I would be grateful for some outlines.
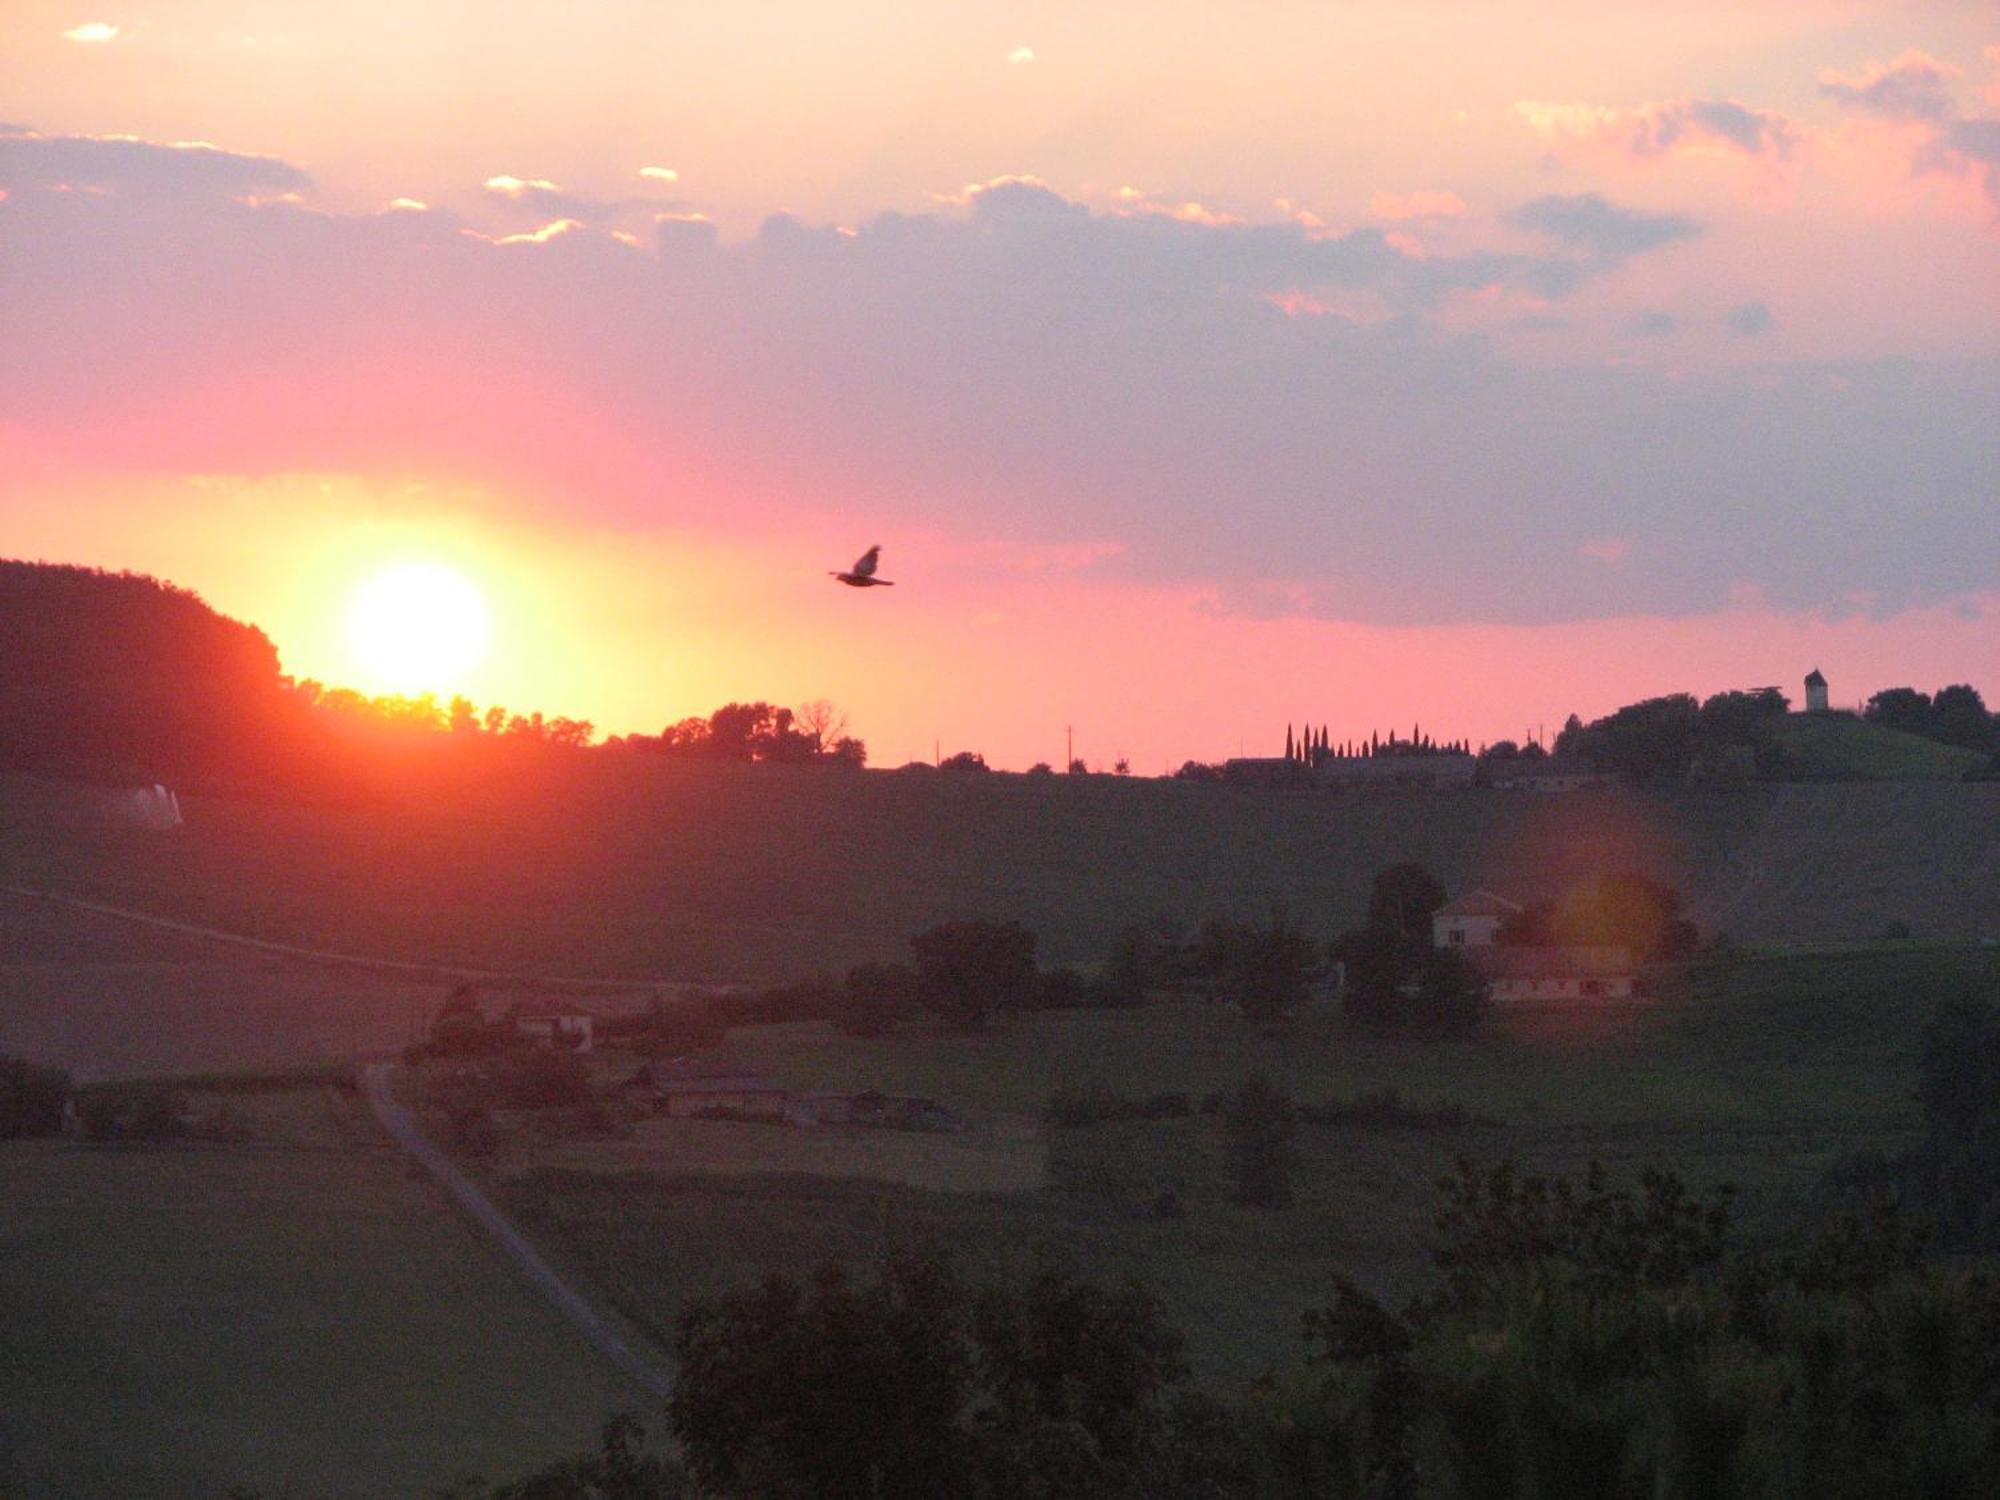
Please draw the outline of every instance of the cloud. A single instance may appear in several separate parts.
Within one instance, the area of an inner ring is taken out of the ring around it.
[[[487,178],[482,185],[486,203],[517,222],[544,227],[560,219],[605,228],[621,227],[658,211],[662,202],[657,198],[600,199],[572,192],[550,179],[501,174]],[[643,168],[640,175],[656,181],[676,180],[678,174],[662,168]]]
[[[79,25],[61,33],[65,39],[80,44],[102,44],[111,42],[119,36],[121,27],[100,20]]]
[[[1796,128],[1781,113],[1756,109],[1735,100],[1691,97],[1624,108],[1537,101],[1518,101],[1513,110],[1539,134],[1555,142],[1582,142],[1638,159],[1659,158],[1677,151],[1720,147],[1748,157],[1778,159],[1788,156],[1799,138]]]
[[[1649,337],[1658,337],[1670,335],[1679,330],[1681,325],[1678,317],[1662,311],[1649,310],[1636,317],[1629,326],[1629,331],[1640,336]]]
[[[1912,157],[1912,170],[1970,176],[1982,181],[1986,195],[2000,213],[2000,119],[1961,116],[1948,84],[1961,70],[1913,49],[1889,64],[1871,61],[1860,74],[1848,78],[1833,72],[1822,76],[1821,91],[1848,106],[1892,119],[1918,121],[1932,127],[1933,135]],[[2000,49],[1989,48],[1986,55],[2000,62]]]
[[[1420,190],[1399,193],[1384,190],[1373,193],[1368,207],[1374,218],[1395,221],[1430,218],[1461,217],[1467,213],[1467,206],[1460,196],[1450,191]]]
[[[1608,275],[1611,263],[1690,233],[1685,220],[1564,198],[1521,210],[1550,253],[1403,256],[1377,227],[1334,233],[1290,222],[1236,224],[1100,211],[1022,179],[981,186],[961,203],[836,227],[776,216],[741,243],[679,216],[659,216],[636,248],[591,223],[542,220],[500,245],[438,211],[351,215],[244,203],[242,184],[186,171],[183,151],[130,143],[121,170],[172,190],[88,195],[27,190],[0,201],[0,405],[14,434],[70,464],[173,473],[339,473],[449,485],[585,529],[794,526],[805,516],[866,517],[871,531],[1011,539],[1026,549],[1096,548],[1078,566],[1092,580],[1214,594],[1219,604],[1387,623],[1582,619],[1723,609],[1732,580],[1755,585],[1776,608],[1809,611],[1867,592],[1885,612],[1991,587],[1990,521],[2000,460],[2000,361],[1663,371],[1511,360],[1492,342],[1448,333],[1425,309],[1458,292],[1498,295]],[[1288,316],[1272,301],[1294,291],[1331,308],[1369,300],[1381,317]],[[1628,543],[1618,566],[1553,568],[1582,538]],[[298,170],[222,153],[231,170],[303,182]],[[62,153],[66,143],[13,141],[0,151]]]
[[[1950,79],[1959,76],[1960,70],[1914,49],[1886,64],[1872,59],[1858,75],[1846,76],[1832,70],[1821,76],[1820,93],[1846,106],[1897,118],[1943,121],[1955,116],[1958,110],[1950,91]]]
[[[1603,266],[1615,266],[1645,251],[1699,236],[1703,226],[1690,217],[1620,208],[1594,192],[1572,195],[1551,195],[1536,199],[1507,215],[1507,221],[1515,226],[1546,235],[1581,250]]]
[[[276,158],[225,151],[205,142],[154,144],[130,137],[56,136],[27,131],[0,131],[0,185],[16,191],[37,188],[88,188],[129,193],[193,194],[232,197],[247,194],[273,195],[308,192],[314,185],[308,174]]]
[[[1020,65],[1035,62],[1036,55],[1032,48],[1024,45],[1012,49],[1007,56],[1007,61],[1011,64]]]
[[[1725,315],[1725,323],[1735,333],[1748,337],[1757,337],[1770,332],[1775,326],[1774,317],[1767,305],[1758,300],[1731,307]]]
[[[679,181],[679,174],[676,170],[664,167],[651,165],[640,168],[638,175],[643,178],[671,184]]]

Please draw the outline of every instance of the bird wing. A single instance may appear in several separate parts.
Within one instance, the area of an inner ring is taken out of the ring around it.
[[[878,565],[879,545],[870,548],[854,565],[852,571],[856,576],[869,577],[873,575]]]

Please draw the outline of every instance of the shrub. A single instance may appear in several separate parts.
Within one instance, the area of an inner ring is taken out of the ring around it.
[[[1164,1093],[1141,1099],[1124,1098],[1099,1084],[1080,1089],[1059,1089],[1052,1094],[1045,1109],[1045,1117],[1056,1127],[1078,1127],[1123,1120],[1156,1120],[1189,1117],[1194,1111],[1189,1095],[1180,1092]]]
[[[1253,1073],[1237,1090],[1221,1099],[1221,1112],[1225,1133],[1225,1152],[1234,1200],[1258,1208],[1284,1208],[1292,1201],[1291,1178],[1297,1155],[1293,1142],[1297,1117],[1291,1099],[1261,1073]]]
[[[1299,1104],[1296,1111],[1301,1123],[1381,1130],[1453,1129],[1497,1123],[1487,1117],[1474,1115],[1462,1106],[1448,1103],[1426,1108],[1403,1103],[1397,1090],[1390,1088],[1353,1099]]]
[[[1018,922],[954,921],[932,927],[911,938],[924,1004],[952,1024],[969,1029],[982,1029],[994,1012],[1029,1006],[1036,995],[1035,937]]]
[[[868,1037],[884,1035],[920,1008],[922,989],[916,972],[904,964],[862,964],[850,970],[834,1010],[834,1021],[849,1035]]]
[[[71,1080],[66,1072],[0,1054],[0,1140],[50,1135],[61,1131],[64,1107],[71,1094]]]
[[[493,1062],[488,1078],[494,1103],[504,1108],[539,1109],[584,1105],[591,1100],[589,1067],[576,1053],[566,1048],[531,1047],[502,1055]]]
[[[175,1089],[163,1083],[143,1081],[92,1087],[76,1094],[77,1111],[84,1136],[95,1141],[158,1141],[179,1138],[188,1134],[185,1098]]]

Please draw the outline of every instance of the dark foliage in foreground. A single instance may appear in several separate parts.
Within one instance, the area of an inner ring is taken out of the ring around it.
[[[637,1418],[627,1412],[611,1418],[602,1431],[599,1451],[562,1460],[522,1478],[495,1486],[474,1478],[438,1492],[436,1500],[693,1500],[697,1492],[683,1469],[669,1461],[642,1451],[646,1431]]]
[[[61,1130],[64,1106],[71,1094],[71,1080],[66,1072],[0,1054],[0,1140],[52,1135]]]
[[[1230,1465],[1248,1462],[1241,1435],[1216,1407],[1186,1390],[1178,1338],[1161,1320],[1151,1298],[1134,1286],[1112,1293],[1045,1270],[1023,1285],[972,1292],[940,1255],[893,1253],[864,1281],[827,1267],[806,1283],[777,1275],[756,1289],[688,1308],[680,1320],[677,1343],[682,1369],[670,1406],[673,1427],[703,1493],[721,1496],[881,1497],[907,1496],[1126,1497],[1214,1494]]]
[[[1834,1165],[1822,1187],[1829,1198],[1849,1211],[1864,1213],[1883,1204],[1907,1209],[1925,1220],[1941,1249],[1960,1252],[2000,1253],[2000,1009],[1981,999],[1967,995],[1941,1007],[1926,1034],[1919,1094],[1927,1126],[1925,1138],[1914,1150],[1892,1158],[1875,1152],[1847,1158]]]

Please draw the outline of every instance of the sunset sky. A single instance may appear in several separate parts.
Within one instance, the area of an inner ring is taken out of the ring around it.
[[[1886,685],[1971,681],[2000,697],[2000,14],[1988,0],[1552,0],[904,5],[773,0],[740,3],[161,0],[131,8],[9,0],[0,19],[0,553],[155,572],[270,632],[289,672],[376,691],[393,686],[349,629],[354,598],[389,567],[425,563],[469,580],[488,614],[485,658],[433,689],[648,732],[731,698],[835,699],[881,764],[973,747],[1001,766],[1061,759],[1065,724],[1094,764],[1127,754],[1139,771],[1280,747],[1287,718],[1492,740],[1662,691],[1798,683],[1816,665],[1844,704]],[[826,577],[875,542],[895,589],[850,592]]]

